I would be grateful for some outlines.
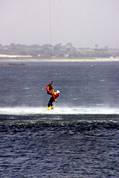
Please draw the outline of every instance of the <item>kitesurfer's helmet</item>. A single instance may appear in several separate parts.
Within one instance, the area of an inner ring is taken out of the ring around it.
[[[57,90],[57,93],[60,94],[60,92],[61,91]]]

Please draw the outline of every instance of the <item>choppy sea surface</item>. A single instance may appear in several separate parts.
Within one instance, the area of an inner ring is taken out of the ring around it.
[[[20,62],[22,63],[9,62],[5,63],[1,61],[0,66],[0,148],[0,177],[3,178],[82,178],[119,178],[119,108],[119,62],[50,62]],[[55,104],[54,110],[50,111],[47,110],[47,104],[49,96],[46,93],[44,89],[46,84],[53,79],[55,88],[61,91],[61,96]]]

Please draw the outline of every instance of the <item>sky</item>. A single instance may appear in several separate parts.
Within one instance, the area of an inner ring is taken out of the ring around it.
[[[29,45],[34,44],[38,44],[40,45],[48,43],[53,44],[59,44],[57,43],[65,44],[71,42],[73,46],[80,47],[95,47],[96,44],[100,47],[119,48],[119,0],[0,0],[0,44],[7,45],[5,44],[16,43],[25,44]]]

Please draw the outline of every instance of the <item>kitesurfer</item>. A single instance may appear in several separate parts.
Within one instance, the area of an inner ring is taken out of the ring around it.
[[[53,102],[55,102],[60,95],[60,91],[58,89],[56,92],[53,86],[53,81],[51,81],[46,87],[47,94],[51,95],[51,96],[48,102],[48,110],[54,109],[53,108]]]

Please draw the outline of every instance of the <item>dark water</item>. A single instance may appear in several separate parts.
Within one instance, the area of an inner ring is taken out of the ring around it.
[[[15,127],[7,129],[1,129],[0,136],[0,171],[1,177],[20,177],[18,178],[25,177],[32,178],[38,177],[65,178],[63,177],[73,178],[77,178],[82,177],[86,178],[115,177],[115,178],[119,177],[119,144],[118,140],[119,136],[119,129],[115,128],[111,128],[105,129],[106,128],[96,129],[85,128],[77,127],[60,127],[62,126],[56,127],[45,127],[40,126],[36,127],[25,128],[23,127],[19,128]]]
[[[56,122],[40,123],[40,116],[37,116],[36,123],[31,115],[26,123],[25,120],[25,116],[21,116],[21,120],[16,117],[0,115],[0,177],[3,178],[78,178],[119,178],[119,127],[118,114],[115,121],[114,117],[104,116],[99,120],[96,115],[92,118],[82,117],[73,115],[68,117],[68,112],[66,116],[69,123],[57,121]],[[61,107],[65,105],[71,108],[73,106],[79,107],[80,106],[91,107],[96,106],[104,108],[107,107],[114,107],[118,108],[119,104],[119,62],[105,63],[24,63],[20,64],[6,63],[0,63],[0,107],[11,107],[16,106],[20,107],[33,106],[46,106],[48,98],[43,89],[48,80],[54,80],[56,88],[60,89],[62,94],[56,105]],[[69,122],[77,119],[78,118],[78,122]],[[47,114],[45,119],[49,119]]]

